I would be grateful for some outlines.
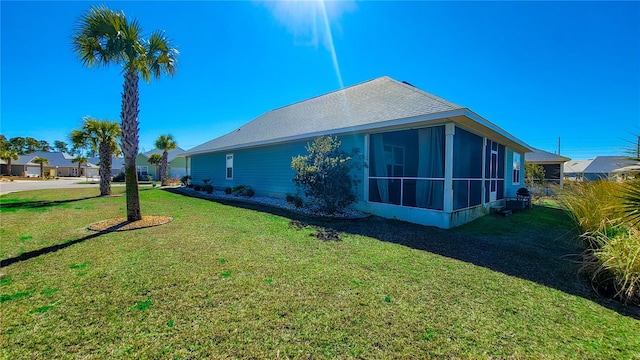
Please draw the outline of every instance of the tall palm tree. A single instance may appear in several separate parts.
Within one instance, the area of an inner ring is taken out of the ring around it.
[[[111,178],[112,154],[119,153],[118,142],[121,132],[119,124],[111,121],[94,119],[86,116],[81,130],[73,130],[70,136],[71,140],[74,144],[80,144],[84,147],[89,147],[99,152],[100,196],[111,195],[111,190],[110,186]]]
[[[123,67],[124,80],[121,111],[122,143],[122,151],[124,155],[127,207],[127,221],[136,221],[142,219],[139,197],[135,159],[138,153],[139,137],[138,107],[139,101],[138,83],[140,77],[148,83],[152,78],[158,79],[163,73],[172,76],[175,72],[178,52],[161,30],[152,32],[148,38],[143,38],[142,29],[137,20],[128,21],[123,12],[113,11],[104,6],[91,7],[88,12],[80,18],[73,40],[73,48],[83,63],[89,67],[105,66],[115,63]]]
[[[160,135],[155,142],[155,147],[158,149],[163,150],[161,167],[160,169],[161,175],[162,185],[166,185],[168,177],[168,152],[177,148],[177,143],[171,134],[165,135]]]
[[[84,156],[77,156],[71,160],[72,163],[76,163],[78,164],[77,175],[79,178],[81,175],[81,165],[88,163],[88,158]]]
[[[150,164],[155,165],[156,180],[160,177],[160,173],[158,168],[160,164],[161,164],[163,160],[163,156],[160,154],[151,154],[147,160]]]
[[[46,158],[42,157],[37,157],[33,159],[32,162],[40,165],[40,168],[41,180],[43,180],[45,179],[44,170],[44,165],[48,164],[49,162],[50,161]]]

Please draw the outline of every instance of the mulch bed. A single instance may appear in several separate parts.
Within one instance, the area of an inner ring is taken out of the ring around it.
[[[149,215],[142,217],[142,220],[131,222],[127,221],[127,218],[123,217],[110,219],[102,221],[89,225],[88,229],[95,231],[126,231],[162,225],[173,221],[173,217]]]

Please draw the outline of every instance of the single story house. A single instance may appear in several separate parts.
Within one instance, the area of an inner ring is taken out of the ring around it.
[[[136,159],[137,173],[144,178],[148,175],[152,176],[152,180],[161,180],[161,174],[159,174],[160,169],[160,165],[155,165],[148,162],[149,157],[154,154],[162,155],[164,150],[154,149],[137,155]],[[175,149],[168,151],[168,172],[169,178],[180,178],[186,175],[187,168],[186,163],[186,159],[184,155],[185,151],[179,147]]]
[[[636,161],[623,156],[598,156],[592,159],[576,161],[569,161],[564,164],[564,173],[566,179],[576,181],[616,180],[622,180],[631,175],[632,176],[640,171],[640,164]]]
[[[41,177],[40,169],[40,165],[32,161],[36,158],[45,158],[49,161],[43,168],[45,176],[54,177],[65,177],[88,176],[97,175],[98,166],[93,163],[82,164],[80,168],[80,172],[78,172],[78,164],[71,162],[75,157],[63,152],[50,152],[38,151],[28,154],[20,155],[18,159],[11,162],[11,175],[15,176],[34,177]],[[4,160],[1,171],[4,174],[8,174],[8,165]]]
[[[385,76],[270,111],[229,133],[200,145],[186,152],[193,184],[198,184],[209,178],[217,189],[243,184],[251,186],[257,195],[283,198],[288,194],[296,194],[291,165],[292,157],[307,153],[305,146],[317,136],[326,135],[337,136],[346,152],[356,149],[363,155],[362,169],[353,174],[360,183],[356,190],[357,200],[354,206],[358,210],[388,218],[393,218],[425,225],[449,228],[463,224],[487,213],[490,207],[503,205],[507,197],[516,197],[517,190],[524,186],[524,153],[533,150],[528,145],[471,110],[421,90],[409,84]]]
[[[540,149],[534,148],[533,151],[525,154],[525,162],[542,166],[545,173],[545,181],[549,183],[559,184],[562,189],[564,180],[564,163],[572,159],[545,151]]]
[[[115,176],[123,172],[124,172],[124,158],[121,156],[116,157],[115,155],[112,155],[111,166],[111,176]],[[88,158],[89,162],[89,163],[99,165],[100,163],[100,159],[97,155],[96,157],[92,157]]]

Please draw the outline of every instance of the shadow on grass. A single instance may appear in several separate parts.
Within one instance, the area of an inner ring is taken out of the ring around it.
[[[592,301],[621,314],[640,320],[640,308],[631,305],[626,306],[615,300],[599,296],[579,274],[579,254],[582,250],[576,240],[577,232],[564,211],[545,207],[536,207],[532,210],[505,217],[494,215],[488,215],[458,228],[446,230],[372,216],[364,219],[348,220],[309,217],[284,209],[246,202],[223,199],[215,199],[190,191],[178,189],[164,189],[170,192],[217,202],[223,204],[269,213],[290,219],[298,226],[313,226],[341,233],[361,235],[466,262],[508,275],[531,281],[579,297]]]
[[[0,261],[0,268],[2,268],[26,260],[58,251],[74,245],[100,236],[114,231],[127,224],[127,222],[124,222],[104,230],[96,233],[87,235],[87,236],[60,244],[49,246],[44,248],[23,253],[23,254],[10,258],[4,259]]]
[[[6,201],[0,202],[0,212],[7,212],[20,210],[39,209],[58,206],[68,203],[92,199],[100,197],[99,194],[98,196],[94,196],[72,199],[65,200],[47,201],[40,200],[36,201],[22,201],[18,202]]]

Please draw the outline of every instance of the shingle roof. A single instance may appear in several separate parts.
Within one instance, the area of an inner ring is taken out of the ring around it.
[[[124,168],[124,158],[121,156],[117,157],[114,155],[112,155],[112,164],[111,168],[113,172],[113,170],[118,170]],[[95,156],[97,157],[89,157],[88,159],[89,163],[94,164],[98,167],[100,160],[99,156]]]
[[[459,105],[385,76],[270,111],[262,115],[232,132],[190,149],[187,154],[208,152],[233,147],[247,146],[251,144],[276,141],[294,137],[347,129],[354,127],[419,116],[441,113],[463,108]]]
[[[72,159],[74,159],[74,157],[68,154],[59,152],[50,152],[39,151],[19,156],[18,160],[12,162],[12,165],[21,165],[38,166],[40,165],[32,162],[37,157],[42,158],[46,158],[49,162],[44,166],[49,167],[75,167],[78,165],[76,163],[72,163]],[[88,167],[98,167],[89,161]]]
[[[605,174],[610,174],[615,172],[633,169],[634,167],[638,165],[638,162],[622,156],[598,156],[593,159],[578,161],[572,161],[565,163],[564,170],[565,173],[582,173]]]
[[[178,148],[168,151],[168,162],[170,162],[184,154],[186,151],[179,147],[176,147]],[[141,154],[147,158],[148,158],[153,154],[158,154],[162,155],[163,154],[163,150],[158,149],[154,149]]]
[[[537,162],[558,162],[562,163],[572,160],[566,157],[551,153],[540,149],[534,148],[532,152],[525,154],[525,161],[534,163]]]

